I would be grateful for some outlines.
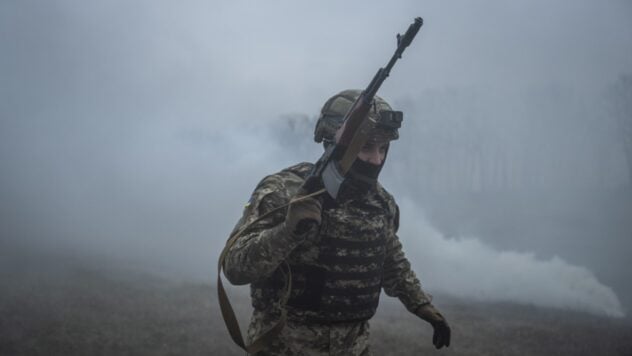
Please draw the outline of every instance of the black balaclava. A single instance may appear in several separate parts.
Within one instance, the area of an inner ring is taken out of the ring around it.
[[[343,198],[350,194],[353,196],[360,196],[365,194],[376,187],[379,175],[383,167],[388,155],[388,145],[387,147],[384,159],[380,165],[375,165],[364,161],[358,158],[353,163],[348,172],[345,180],[340,188],[341,192],[339,193]]]

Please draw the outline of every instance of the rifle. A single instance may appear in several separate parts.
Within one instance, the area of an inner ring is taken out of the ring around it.
[[[308,177],[307,182],[322,182],[326,190],[332,198],[336,198],[347,173],[360,151],[367,141],[369,132],[375,126],[375,121],[368,116],[374,97],[382,84],[389,74],[396,61],[401,58],[403,52],[410,44],[423,24],[422,18],[417,17],[403,36],[397,34],[397,49],[386,66],[379,69],[369,84],[352,105],[343,120],[340,137],[336,144],[328,147],[323,154]],[[310,183],[306,190],[311,191],[316,190],[316,183]]]

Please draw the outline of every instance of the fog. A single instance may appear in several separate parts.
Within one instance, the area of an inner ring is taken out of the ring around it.
[[[363,88],[394,51],[396,33],[404,31],[416,16],[424,17],[424,26],[378,93],[405,113],[400,140],[393,144],[380,180],[400,204],[403,218],[399,236],[427,291],[480,300],[505,301],[574,309],[621,318],[632,306],[628,255],[632,250],[632,111],[629,107],[632,69],[632,5],[625,1],[487,1],[481,2],[407,1],[298,4],[288,1],[214,3],[195,1],[80,2],[76,1],[0,2],[0,221],[2,228],[0,262],[8,269],[30,251],[68,258],[76,256],[145,268],[155,273],[212,281],[216,259],[253,188],[261,178],[297,162],[317,160],[323,149],[312,141],[312,128],[321,105],[328,97],[345,88]],[[48,269],[51,261],[32,259],[30,268]]]

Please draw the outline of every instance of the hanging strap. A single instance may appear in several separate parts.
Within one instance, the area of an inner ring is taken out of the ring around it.
[[[256,223],[262,220],[277,211],[288,206],[293,203],[322,194],[326,191],[324,188],[313,193],[293,199],[288,203],[278,207],[264,214],[231,234],[218,259],[217,289],[218,293],[218,298],[223,319],[231,337],[235,343],[248,353],[253,354],[261,350],[279,335],[286,323],[287,317],[287,311],[285,307],[291,291],[291,270],[286,261],[283,261],[282,270],[286,278],[285,291],[280,301],[281,314],[278,321],[271,327],[249,345],[245,344],[238,322],[222,282],[221,273],[227,253],[240,236],[248,229]]]

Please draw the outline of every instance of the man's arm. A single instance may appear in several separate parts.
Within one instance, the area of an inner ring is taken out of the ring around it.
[[[390,237],[387,247],[387,253],[384,270],[384,280],[383,284],[386,294],[390,296],[398,297],[408,310],[422,319],[431,324],[434,330],[433,337],[433,344],[437,349],[450,346],[451,330],[445,319],[431,303],[432,297],[423,291],[420,283],[404,254],[401,243],[396,233],[399,226],[399,209],[395,205],[395,216],[393,225],[393,233]]]
[[[383,288],[386,294],[390,296],[399,298],[406,308],[413,314],[420,306],[431,303],[431,296],[424,292],[418,279],[403,251],[401,242],[395,233],[389,239],[387,246],[387,253],[384,266],[383,283]]]
[[[283,260],[304,240],[310,231],[298,231],[297,224],[304,219],[315,220],[320,224],[320,203],[315,199],[306,199],[283,208],[279,208],[287,204],[299,192],[303,180],[293,179],[284,179],[282,173],[264,178],[254,191],[240,221],[234,229],[239,229],[249,225],[248,229],[238,237],[234,244],[227,252],[224,262],[224,272],[228,280],[233,284],[238,285],[247,284],[272,274]],[[253,222],[267,214],[262,220]]]
[[[406,308],[414,313],[420,306],[431,303],[431,296],[425,293],[422,288],[421,284],[404,253],[401,243],[397,235],[397,231],[399,227],[399,209],[396,204],[392,202],[394,213],[394,217],[392,223],[392,233],[388,235],[386,257],[384,265],[383,288],[386,294],[390,296],[399,298]]]

